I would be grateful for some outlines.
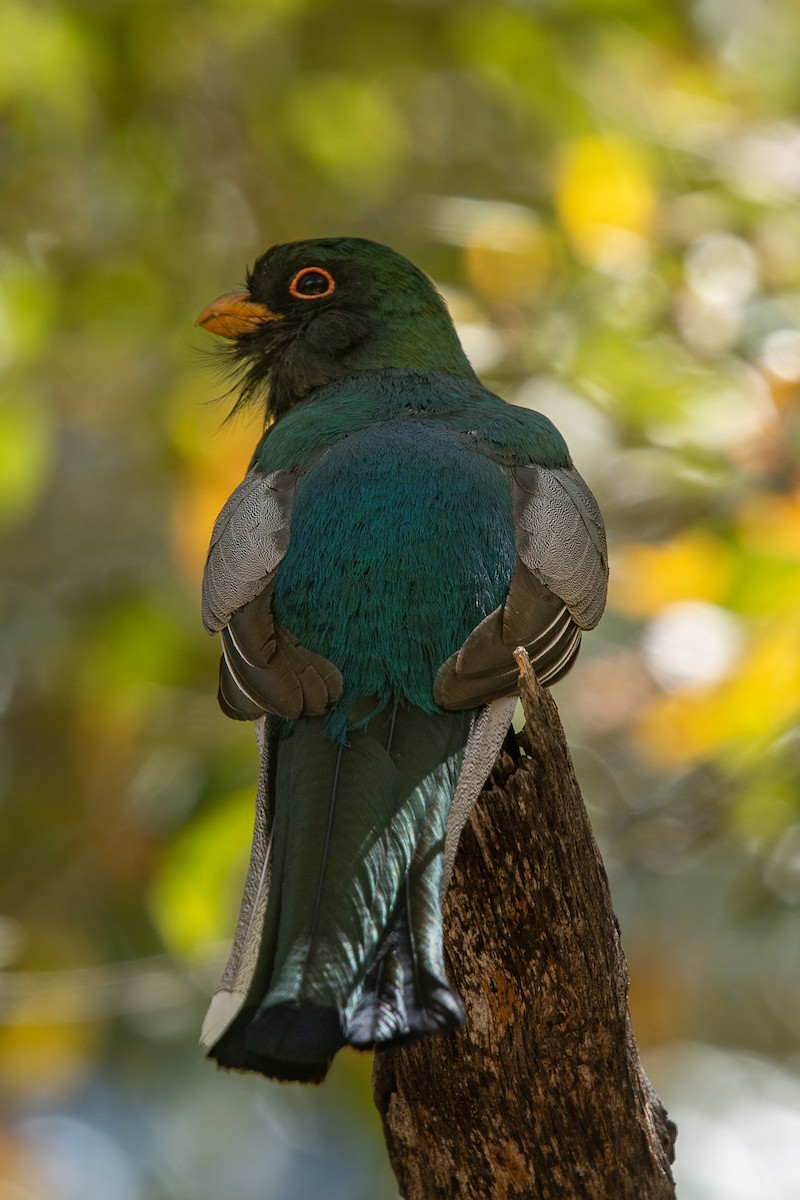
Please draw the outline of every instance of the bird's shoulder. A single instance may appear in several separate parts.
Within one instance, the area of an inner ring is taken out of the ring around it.
[[[568,467],[572,464],[567,447],[556,427],[542,413],[510,404],[484,387],[476,378],[396,368],[361,372],[317,390],[265,432],[255,451],[251,466],[265,475],[279,470],[304,474],[324,452],[343,439],[383,425],[400,426],[407,422],[419,429],[426,425],[459,438],[465,448],[508,467],[536,464],[547,467]]]
[[[543,413],[507,402],[482,387],[474,405],[465,414],[464,431],[473,449],[505,467],[512,468],[534,465],[547,468],[568,468],[573,465],[566,442],[554,424]]]

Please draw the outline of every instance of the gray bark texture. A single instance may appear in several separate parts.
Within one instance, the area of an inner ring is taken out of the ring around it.
[[[676,1195],[670,1169],[676,1131],[642,1069],[627,1006],[628,973],[604,870],[578,786],[556,706],[537,682],[524,651],[517,653],[526,726],[518,738],[519,758],[503,752],[464,831],[445,908],[446,958],[450,979],[463,998],[469,1022],[464,1029],[376,1054],[373,1083],[391,1162],[405,1200],[666,1200]]]

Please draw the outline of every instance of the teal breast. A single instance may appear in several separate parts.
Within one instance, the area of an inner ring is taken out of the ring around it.
[[[436,712],[431,686],[438,667],[455,652],[480,620],[504,600],[516,560],[509,486],[504,468],[468,448],[462,435],[440,420],[403,418],[376,425],[341,439],[318,459],[299,485],[293,514],[290,545],[278,571],[274,597],[274,614],[305,646],[325,656],[341,670],[345,687],[339,709],[343,716],[358,697],[406,701],[426,711]]]

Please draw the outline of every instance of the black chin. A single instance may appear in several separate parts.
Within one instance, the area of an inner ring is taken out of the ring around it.
[[[236,395],[236,400],[227,419],[247,408],[256,405],[263,409],[266,423],[276,418],[272,397],[272,377],[274,369],[288,340],[277,322],[274,327],[270,326],[241,336],[225,348],[226,370],[231,382],[229,395]]]
[[[354,354],[368,338],[373,328],[371,320],[359,314],[328,309],[300,327],[281,322],[238,338],[233,347],[234,390],[239,394],[230,416],[253,403],[262,403],[267,424],[277,420],[313,391],[358,369]]]

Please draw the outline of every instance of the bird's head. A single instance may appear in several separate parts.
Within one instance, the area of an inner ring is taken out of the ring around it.
[[[405,258],[385,246],[364,239],[330,238],[277,245],[261,255],[248,273],[244,289],[221,296],[201,312],[196,324],[230,340],[237,372],[239,396],[236,407],[264,396],[268,423],[276,419],[315,389],[355,372],[390,367],[410,368],[472,377],[473,372],[463,352],[445,304],[428,277]]]

